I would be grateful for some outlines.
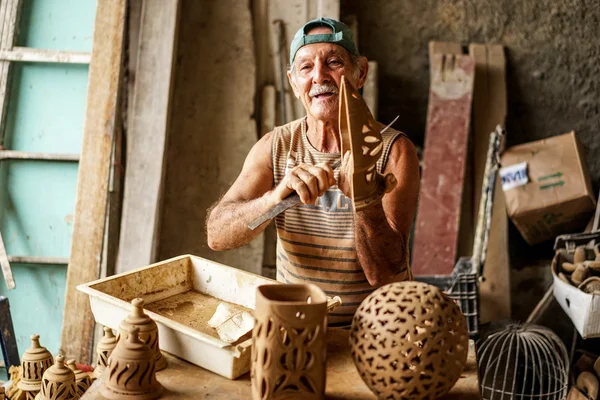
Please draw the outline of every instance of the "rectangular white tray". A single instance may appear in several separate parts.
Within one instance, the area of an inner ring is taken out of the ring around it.
[[[147,307],[152,309],[152,303],[193,291],[254,310],[256,286],[263,284],[276,284],[276,281],[192,255],[183,255],[132,271],[80,285],[76,288],[89,295],[91,308],[97,322],[116,330],[121,321],[127,317],[133,308],[129,301],[135,298],[143,298]],[[250,370],[251,338],[233,346],[217,337],[216,332],[212,335],[178,322],[166,315],[162,315],[146,309],[146,313],[157,323],[159,331],[159,342],[160,348],[185,360],[230,379],[235,379]],[[218,302],[213,301],[211,306],[215,307]]]

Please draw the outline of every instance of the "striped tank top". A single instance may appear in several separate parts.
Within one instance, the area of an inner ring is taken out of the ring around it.
[[[284,283],[312,283],[317,285],[329,296],[340,296],[343,302],[342,306],[329,313],[329,326],[344,326],[349,324],[358,306],[375,288],[369,284],[357,258],[354,241],[354,216],[351,199],[347,198],[336,186],[332,186],[318,200],[316,205],[301,204],[289,209],[275,218],[278,235],[277,250],[277,280]],[[315,149],[310,143],[306,135],[306,117],[274,129],[273,134],[272,158],[274,173],[274,185],[279,184],[288,170],[301,163],[312,164],[327,162],[331,165],[340,158],[340,153],[323,153]],[[384,144],[382,156],[377,164],[377,170],[382,173],[388,158],[393,141],[403,133],[388,128],[382,135]],[[334,170],[336,181],[339,177],[339,167]],[[385,126],[378,124],[380,131]]]

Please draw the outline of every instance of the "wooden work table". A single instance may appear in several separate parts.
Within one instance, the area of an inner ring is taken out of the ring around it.
[[[169,365],[167,369],[157,373],[157,379],[164,387],[164,392],[160,399],[169,400],[216,399],[237,400],[251,400],[251,388],[249,372],[236,380],[230,380],[165,353]],[[349,330],[333,329],[328,332],[328,355],[327,364],[326,399],[352,400],[375,399],[374,395],[368,388],[361,378],[351,358],[348,340]],[[449,394],[441,398],[445,400],[481,400],[474,345],[471,341],[469,348],[469,353],[466,367],[461,377]],[[81,399],[87,400],[104,399],[99,393],[99,389],[104,380],[105,372],[88,390]]]

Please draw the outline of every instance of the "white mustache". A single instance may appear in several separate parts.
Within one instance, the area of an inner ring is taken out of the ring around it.
[[[316,85],[312,87],[309,93],[309,96],[314,97],[321,94],[326,93],[338,94],[338,89],[335,85],[331,84],[328,84],[324,85]]]

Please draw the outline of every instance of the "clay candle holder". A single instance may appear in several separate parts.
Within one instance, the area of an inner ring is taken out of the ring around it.
[[[127,334],[121,337],[109,360],[108,371],[108,377],[100,389],[101,395],[110,400],[152,400],[158,398],[162,392],[162,387],[156,379],[155,360],[154,352],[144,343],[139,338],[139,328],[133,326]]]
[[[22,377],[17,387],[25,392],[26,400],[33,400],[41,389],[42,378],[45,371],[52,366],[53,362],[52,354],[44,347],[40,345],[39,339],[39,335],[35,334],[31,336],[31,347],[26,350],[22,357],[21,365],[22,369]]]
[[[98,357],[97,365],[94,370],[93,373],[94,378],[99,378],[106,368],[108,364],[108,360],[117,343],[117,339],[113,333],[112,329],[105,326],[104,329],[104,335],[97,345],[96,350]]]
[[[80,398],[76,390],[75,373],[64,364],[64,356],[58,355],[53,366],[46,370],[43,375],[41,390],[35,398],[35,400],[76,400]]]
[[[354,315],[351,328],[350,342],[353,359],[362,378],[368,386],[379,398],[405,400],[435,399],[447,393],[457,381],[465,365],[468,351],[468,332],[465,318],[456,304],[436,287],[421,282],[403,282],[389,284],[379,288],[369,295],[361,304]]]
[[[155,354],[156,362],[156,371],[164,370],[167,366],[167,362],[159,348],[158,328],[156,324],[149,316],[145,314],[143,308],[144,300],[140,298],[136,298],[131,301],[134,308],[131,314],[126,319],[122,321],[119,327],[119,336],[124,335],[132,327],[139,327],[139,332],[140,340],[149,346]]]
[[[327,312],[326,295],[316,285],[285,284],[287,285],[262,285],[257,288],[255,317],[256,321],[252,336],[253,345],[251,370],[252,398],[256,400],[299,398],[324,399],[325,379]]]
[[[76,386],[76,390],[77,394],[81,397],[84,393],[90,386],[92,382],[90,377],[88,373],[80,370],[77,367],[74,359],[67,360],[67,366],[72,370],[75,375]]]

